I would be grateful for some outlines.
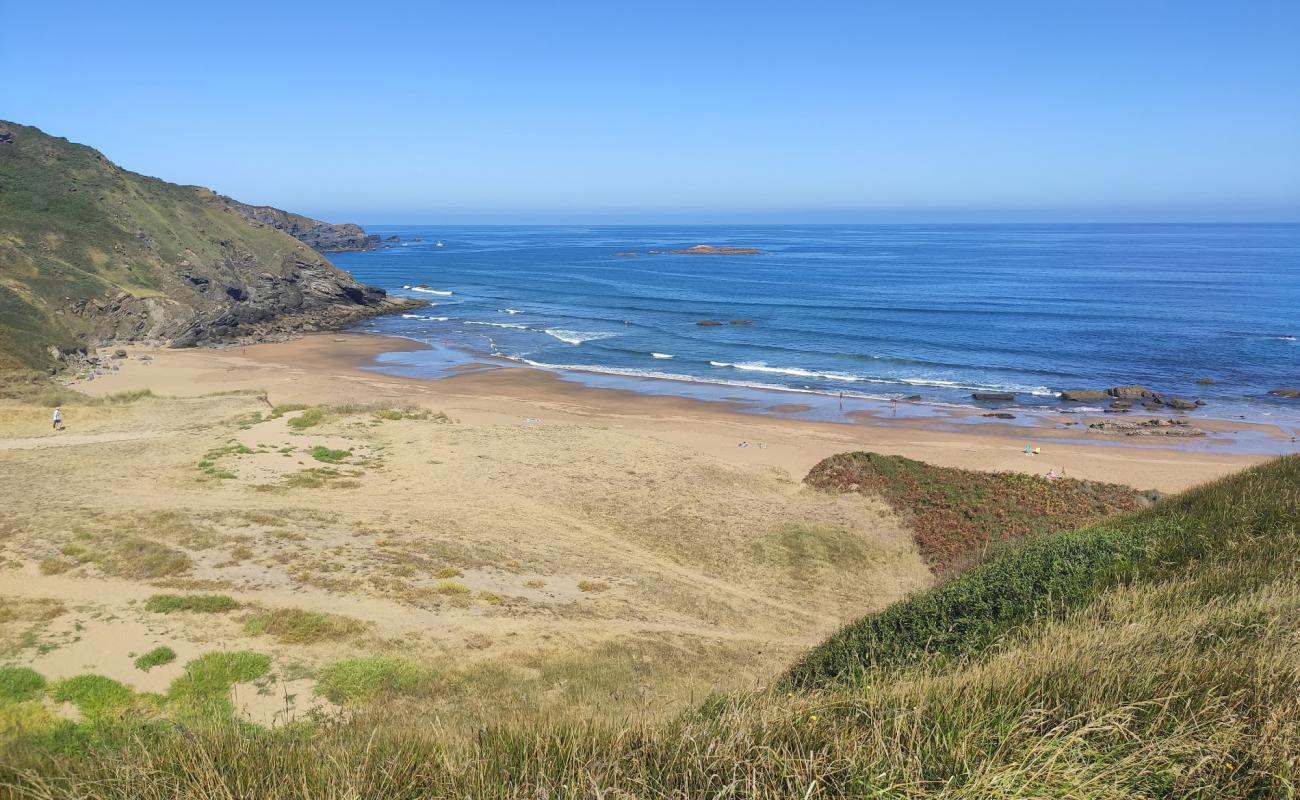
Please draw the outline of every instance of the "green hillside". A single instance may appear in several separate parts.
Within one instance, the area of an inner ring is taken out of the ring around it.
[[[107,798],[252,797],[542,797],[1205,798],[1288,798],[1300,787],[1300,458],[1288,456],[1092,527],[1013,542],[987,562],[933,590],[923,592],[845,628],[791,669],[780,688],[711,699],[666,724],[631,719],[613,726],[573,718],[522,726],[508,718],[465,737],[388,693],[415,691],[395,679],[372,684],[374,702],[343,722],[264,731],[214,717],[178,725],[153,719],[146,710],[163,699],[134,701],[114,687],[53,686],[29,671],[0,672],[0,755],[0,781],[16,796]],[[81,724],[41,722],[40,696],[75,690],[89,709],[118,708]]]
[[[182,344],[264,333],[316,315],[324,323],[384,309],[383,292],[359,285],[316,252],[288,234],[242,215],[228,200],[200,187],[176,185],[121,169],[93,149],[47,135],[36,128],[0,121],[0,368],[41,368],[50,363],[49,346],[66,350],[106,340],[180,340]]]

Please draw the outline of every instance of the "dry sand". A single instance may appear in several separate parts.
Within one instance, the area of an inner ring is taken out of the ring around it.
[[[142,690],[163,691],[190,658],[213,649],[255,649],[273,655],[275,679],[241,689],[236,705],[266,723],[315,705],[313,675],[325,664],[366,653],[389,652],[458,670],[489,663],[515,670],[539,703],[571,701],[553,664],[581,657],[622,670],[595,702],[614,707],[633,695],[643,708],[671,709],[695,692],[759,684],[842,623],[932,582],[905,529],[882,504],[855,496],[833,497],[803,488],[800,479],[817,460],[841,451],[867,449],[972,469],[1043,471],[1065,467],[1070,475],[1172,491],[1248,466],[1264,457],[1168,447],[1097,446],[1064,429],[1037,459],[1022,454],[1025,432],[991,424],[950,431],[932,421],[817,423],[737,412],[728,405],[589,388],[528,368],[465,370],[439,381],[396,378],[360,368],[380,352],[421,345],[365,335],[325,334],[290,342],[217,350],[132,350],[117,372],[76,388],[93,395],[147,388],[159,396],[129,404],[67,407],[65,432],[48,431],[47,409],[0,405],[0,605],[0,663],[30,664],[52,679],[89,671],[108,675]],[[247,614],[274,609],[303,609],[345,616],[362,623],[361,631],[305,645],[249,634],[242,623]],[[245,606],[229,614],[151,614],[142,605],[155,592],[220,591]],[[267,418],[277,404],[351,405],[300,431],[289,423],[300,411]],[[130,658],[162,643],[175,648],[178,660],[145,673]],[[415,407],[447,417],[380,419],[376,407]],[[336,465],[312,457],[317,447],[350,452]]]

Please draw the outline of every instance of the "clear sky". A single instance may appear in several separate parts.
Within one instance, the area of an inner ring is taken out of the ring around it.
[[[95,146],[126,168],[326,218],[366,222],[755,222],[1300,220],[1300,2],[1120,0],[796,2],[673,0],[386,2],[75,2],[11,0],[0,14],[0,116]]]

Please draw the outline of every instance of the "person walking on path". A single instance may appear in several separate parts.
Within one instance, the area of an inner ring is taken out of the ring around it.
[[[54,430],[59,430],[62,425],[61,406],[56,406],[53,411],[52,421]]]

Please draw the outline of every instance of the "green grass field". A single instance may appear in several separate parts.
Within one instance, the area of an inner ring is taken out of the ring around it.
[[[232,681],[253,679],[267,668],[257,654],[228,654],[193,666],[165,702],[207,711],[182,723],[169,716],[111,718],[103,709],[129,708],[116,688],[90,681],[75,694],[97,711],[90,721],[9,733],[0,748],[0,782],[13,797],[143,798],[461,797],[986,798],[1295,798],[1300,775],[1300,458],[1293,455],[1087,528],[1015,540],[972,570],[850,625],[808,654],[767,690],[708,698],[670,721],[598,722],[573,716],[521,723],[508,714],[466,732],[396,699],[443,688],[423,666],[386,657],[339,663],[321,676],[323,692],[354,705],[342,721],[265,730],[231,722],[219,698]],[[10,696],[1,719],[18,719],[45,688],[37,675],[0,672]]]

